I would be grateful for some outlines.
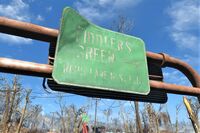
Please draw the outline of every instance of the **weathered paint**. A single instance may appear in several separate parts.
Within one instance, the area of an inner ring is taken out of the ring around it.
[[[56,50],[53,73],[52,75],[55,81],[60,84],[70,85],[74,86],[87,87],[97,89],[110,90],[120,92],[124,92],[140,94],[148,94],[150,89],[145,49],[144,43],[141,39],[131,36],[112,31],[102,28],[90,23],[71,8],[64,8],[63,15]]]

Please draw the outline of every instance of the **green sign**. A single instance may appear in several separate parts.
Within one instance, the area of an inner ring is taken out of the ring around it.
[[[89,123],[89,116],[88,118],[87,114],[83,113],[82,116],[82,121],[85,123]]]
[[[148,94],[150,90],[146,57],[144,42],[140,39],[135,37],[108,30],[97,26],[89,22],[75,11],[70,8],[64,8],[59,35],[57,43],[56,52],[53,71],[52,75],[55,81],[59,84],[97,89],[110,91],[125,92],[137,94]]]

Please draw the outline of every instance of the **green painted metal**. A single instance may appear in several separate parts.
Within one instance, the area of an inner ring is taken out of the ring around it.
[[[59,35],[57,43],[56,51],[55,56],[54,67],[52,77],[58,84],[76,86],[96,89],[113,91],[120,92],[126,92],[134,94],[148,94],[150,90],[147,65],[144,42],[140,39],[135,37],[108,30],[95,25],[89,22],[75,11],[70,8],[64,8]]]
[[[82,116],[82,121],[85,123],[89,123],[89,119],[90,120],[87,114],[83,113]]]

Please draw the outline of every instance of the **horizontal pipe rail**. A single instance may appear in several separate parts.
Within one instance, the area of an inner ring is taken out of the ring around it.
[[[33,76],[44,77],[51,77],[52,70],[52,66],[50,65],[45,64],[41,64],[30,62],[23,61],[19,60],[10,59],[6,58],[0,58],[0,71],[3,72],[16,74],[20,74]]]
[[[156,63],[159,64],[163,67],[169,67],[177,69],[183,73],[190,81],[191,83],[194,87],[199,87],[200,89],[200,77],[199,75],[191,66],[184,62],[180,60],[163,53],[159,54],[158,54],[151,52],[147,52],[146,54],[148,58],[148,60]]]
[[[53,68],[51,65],[35,63],[31,62],[17,60],[5,58],[0,58],[0,69],[1,71],[16,74],[21,74],[34,76],[51,78],[51,76]],[[195,96],[200,95],[200,88],[194,87],[190,87],[178,85],[165,83],[157,81],[151,80],[150,81],[150,86],[155,89],[159,89],[159,91],[162,87],[164,89],[161,89],[167,93],[181,94],[186,95],[190,95]]]
[[[196,87],[191,87],[179,85],[171,84],[158,81],[150,80],[150,85],[152,88],[165,91],[167,93],[179,94],[183,95],[187,95],[196,96],[200,95],[200,88]]]
[[[59,31],[58,30],[36,25],[30,23],[24,22],[19,21],[10,19],[4,17],[0,17],[0,32],[8,34],[20,36],[38,40],[49,42],[55,45],[55,43],[52,43],[56,41]],[[180,60],[169,56],[170,55],[164,54],[158,54],[150,52],[148,52],[146,53],[148,60],[149,60],[154,62],[164,67],[170,67],[175,68],[181,71],[190,81],[194,87],[200,87],[200,77],[198,73],[191,67],[187,64]]]
[[[56,41],[58,34],[58,30],[53,29],[44,27],[37,25],[25,22],[17,21],[18,20],[9,19],[4,17],[0,17],[0,32],[13,35],[29,38],[38,40],[43,41],[49,42]]]
[[[38,40],[43,41],[50,42],[51,45],[55,44],[59,31],[58,30],[45,27],[15,20],[9,19],[4,17],[0,17],[0,32],[13,35],[29,38]],[[147,61],[148,60],[159,65],[163,67],[171,67],[177,69],[183,73],[189,80],[194,87],[200,88],[200,77],[198,73],[190,66],[186,63],[180,60],[170,56],[166,54],[158,54],[150,52],[146,52],[147,57]],[[21,72],[27,72],[34,76],[35,75],[39,76],[43,76],[43,75],[48,77],[51,73],[33,72],[31,70],[25,71],[20,69],[22,68],[18,68],[15,70],[21,70]],[[43,65],[38,68],[39,70],[39,68],[46,71],[46,67],[48,68],[48,72],[49,70],[51,66],[47,65]],[[166,86],[166,84],[164,83],[159,83],[161,84]],[[11,69],[15,72],[16,72],[13,68],[9,68]],[[159,81],[155,81],[154,80],[153,84],[156,84],[154,83]],[[8,71],[6,68],[3,70]],[[169,90],[171,88],[168,88],[168,92]],[[4,66],[0,66],[0,68],[2,67]],[[192,89],[191,92],[193,91]]]

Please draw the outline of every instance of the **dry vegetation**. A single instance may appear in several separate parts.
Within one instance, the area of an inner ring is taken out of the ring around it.
[[[88,112],[89,108],[91,108],[90,103],[92,101],[88,101],[88,105],[83,106],[80,108],[78,108],[74,105],[67,106],[62,95],[58,95],[56,104],[60,107],[57,112],[53,112],[49,114],[42,114],[42,107],[39,105],[33,105],[30,100],[31,90],[23,88],[19,81],[19,77],[15,76],[10,84],[7,79],[1,79],[0,84],[0,98],[1,100],[0,105],[0,132],[5,133],[56,133],[54,132],[63,133],[79,133],[81,130],[82,124],[80,116],[82,112]],[[115,111],[111,106],[102,110],[102,112],[105,115],[106,123],[97,122],[97,126],[99,131],[105,132],[109,132],[118,133],[116,132],[135,133],[178,133],[184,129],[186,129],[187,125],[180,124],[178,114],[183,104],[177,105],[176,110],[176,123],[172,124],[170,116],[167,109],[167,105],[159,105],[159,108],[156,110],[153,104],[149,103],[144,103],[142,107],[141,104],[137,102],[130,102],[129,110],[127,110],[123,103],[119,102],[119,114],[118,118],[112,119],[112,112]],[[194,98],[190,98],[189,101],[191,108],[193,112],[193,117],[195,117],[197,126],[199,124],[198,119],[198,114],[200,109],[198,101]],[[93,126],[91,121],[89,125],[91,132]],[[101,110],[98,110],[99,113]]]

